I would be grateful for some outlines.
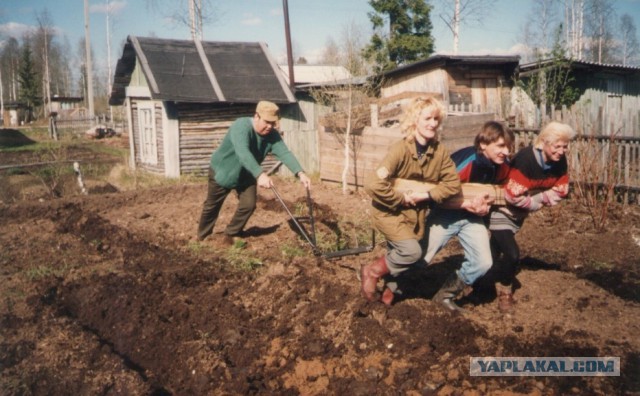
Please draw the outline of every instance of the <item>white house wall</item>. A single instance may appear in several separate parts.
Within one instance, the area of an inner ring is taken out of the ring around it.
[[[165,169],[165,176],[171,178],[178,178],[180,175],[180,151],[179,122],[177,116],[177,111],[165,101],[162,110],[162,127],[164,139],[163,140],[163,145]]]

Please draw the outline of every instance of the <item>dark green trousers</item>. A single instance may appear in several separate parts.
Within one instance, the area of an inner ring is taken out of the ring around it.
[[[233,217],[223,233],[232,236],[237,235],[241,232],[256,208],[257,190],[256,183],[243,188],[233,189],[228,189],[221,186],[215,181],[215,174],[214,170],[210,168],[208,178],[208,190],[207,197],[204,203],[198,229],[198,239],[202,240],[211,235],[225,200],[231,191],[235,190],[238,196],[238,205]]]

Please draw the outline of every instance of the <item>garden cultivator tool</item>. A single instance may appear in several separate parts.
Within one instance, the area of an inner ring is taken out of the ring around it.
[[[315,230],[315,220],[313,214],[313,206],[309,189],[306,190],[307,196],[308,216],[304,217],[297,217],[291,212],[275,187],[273,185],[271,188],[275,195],[282,205],[296,227],[312,248],[314,255],[329,258],[335,258],[350,255],[354,255],[372,251],[375,246],[375,232],[373,229],[372,232],[371,245],[360,247],[329,252],[321,252],[317,245]],[[304,221],[309,223],[310,233],[301,225],[300,221]]]

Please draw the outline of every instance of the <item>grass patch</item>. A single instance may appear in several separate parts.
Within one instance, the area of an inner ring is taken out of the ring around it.
[[[613,269],[614,265],[610,263],[606,262],[593,260],[589,260],[586,264],[586,267],[594,270],[601,271],[608,271]]]
[[[258,258],[254,256],[243,247],[238,247],[236,243],[225,252],[224,257],[227,261],[232,269],[242,272],[247,272],[255,270],[263,265],[262,261]]]
[[[307,251],[298,246],[286,244],[281,247],[281,251],[283,258],[287,259],[291,259],[295,257],[303,257],[307,255]]]
[[[190,184],[195,184],[204,182],[205,176],[188,175],[184,175],[177,178],[168,178],[163,175],[155,175],[149,172],[141,170],[133,170],[127,166],[121,165],[112,173],[113,177],[112,183],[116,185],[122,190],[130,190],[154,188],[163,187],[178,186]]]
[[[214,252],[214,250],[211,246],[206,243],[204,243],[196,240],[194,241],[189,241],[187,245],[187,249],[193,254],[197,256],[205,255],[206,254],[210,254]]]
[[[62,276],[68,272],[72,267],[66,264],[60,268],[54,268],[45,265],[41,265],[36,267],[32,267],[23,272],[27,279],[31,281],[35,281],[53,276],[58,277]]]

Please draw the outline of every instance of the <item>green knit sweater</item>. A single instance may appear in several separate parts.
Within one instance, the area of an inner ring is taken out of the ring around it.
[[[261,164],[268,153],[272,153],[289,168],[292,173],[296,174],[303,170],[300,164],[284,143],[278,131],[273,128],[267,136],[260,136],[253,130],[252,117],[244,117],[238,119],[232,124],[218,149],[212,154],[210,164],[215,173],[215,180],[221,186],[229,189],[248,186],[255,183],[258,176],[263,172]]]

